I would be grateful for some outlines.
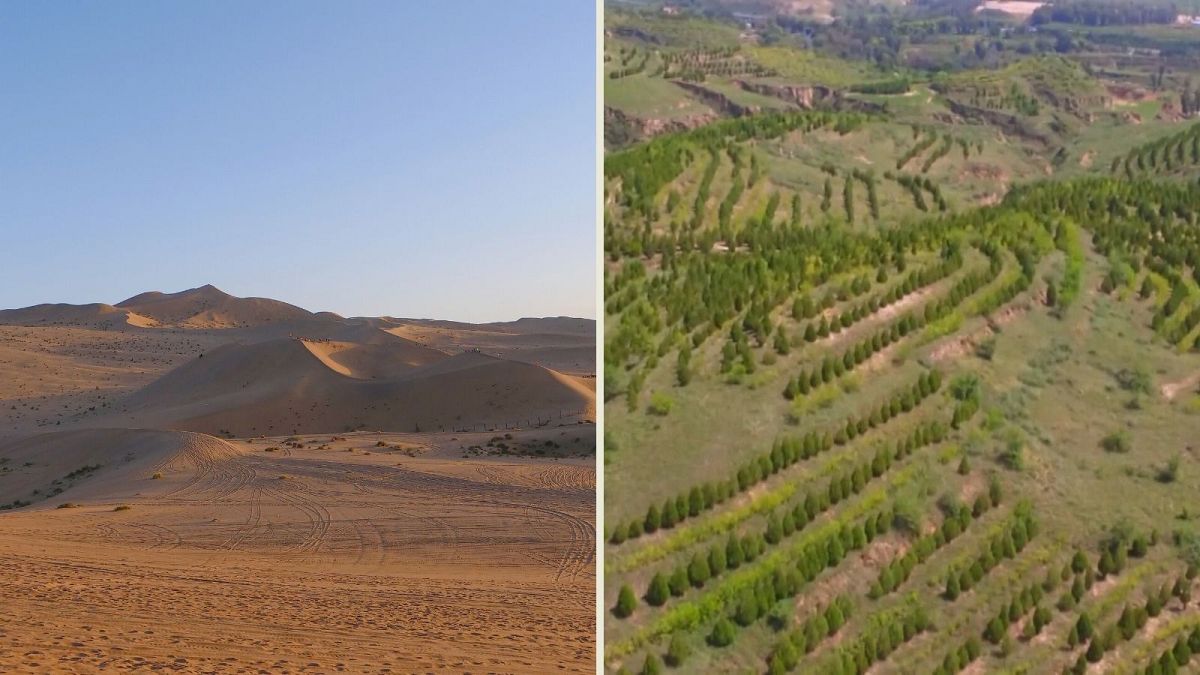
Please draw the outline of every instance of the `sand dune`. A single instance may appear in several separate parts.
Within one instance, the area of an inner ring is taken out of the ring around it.
[[[380,328],[392,334],[444,351],[460,351],[466,349],[476,349],[493,356],[530,363],[573,375],[594,375],[596,369],[595,348],[595,321],[563,317],[547,318],[524,318],[516,321],[484,324],[466,324],[448,321],[385,318],[378,321]]]
[[[379,429],[405,431],[504,428],[594,420],[594,321],[564,318],[530,319],[477,326],[452,322],[340,317],[331,313],[316,314],[273,300],[231,297],[211,286],[176,293],[146,292],[114,305],[43,305],[0,313],[5,345],[0,345],[0,401],[10,402],[0,412],[0,440],[32,432],[89,426],[165,428],[205,432],[224,436]]]
[[[570,423],[594,417],[595,394],[573,379],[538,366],[471,353],[449,356],[418,347],[363,346],[278,338],[251,344],[228,344],[184,364],[122,401],[104,423],[171,428],[238,436],[280,433],[315,433],[370,429],[400,431],[525,426],[531,423]]]
[[[127,309],[141,316],[148,317],[161,324],[195,328],[223,328],[254,325],[309,318],[314,316],[311,312],[280,301],[263,298],[240,298],[229,295],[211,285],[168,294],[155,291],[140,294],[118,303],[115,307]]]
[[[397,377],[413,369],[449,358],[448,354],[395,337],[387,342],[362,342],[331,340],[302,339],[302,344],[325,365],[339,374],[358,379],[383,379]],[[383,337],[386,333],[378,332]]]
[[[0,457],[6,470],[0,472],[0,497],[11,495],[37,507],[42,500],[57,498],[55,503],[62,503],[61,499],[80,500],[99,496],[105,499],[117,499],[131,496],[149,487],[154,475],[169,476],[181,473],[190,474],[214,462],[231,458],[240,453],[235,447],[219,439],[197,433],[141,429],[84,429],[42,434],[0,445]]]

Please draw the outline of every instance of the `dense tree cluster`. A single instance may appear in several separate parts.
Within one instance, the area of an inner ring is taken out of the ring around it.
[[[1011,206],[1032,212],[1056,214],[1079,223],[1086,223],[1092,235],[1095,249],[1111,259],[1118,257],[1161,278],[1171,290],[1170,296],[1155,314],[1152,326],[1161,333],[1164,327],[1174,325],[1175,320],[1191,322],[1186,316],[1176,319],[1173,315],[1187,304],[1183,301],[1190,296],[1189,282],[1200,280],[1200,192],[1189,185],[1159,181],[1090,178],[1058,183],[1043,183],[1015,189],[1005,199]],[[1168,338],[1177,338],[1177,333],[1167,333]]]
[[[1173,24],[1181,12],[1175,3],[1157,0],[1059,0],[1040,7],[1032,14],[1030,21],[1034,26],[1050,23],[1061,23],[1078,24],[1097,27],[1101,26],[1155,24]]]
[[[891,95],[907,93],[911,87],[909,79],[902,77],[892,79],[874,82],[864,83],[853,85],[848,89],[852,92],[857,93],[883,95]]]
[[[860,266],[880,267],[901,259],[904,251],[933,247],[944,235],[945,224],[933,221],[912,227],[875,233],[857,232],[830,226],[809,228],[781,225],[754,234],[750,253],[713,254],[696,252],[685,254],[665,253],[659,272],[649,276],[638,260],[628,260],[618,274],[606,276],[606,313],[619,316],[617,330],[610,332],[607,355],[614,364],[624,364],[634,358],[644,358],[655,350],[654,336],[662,327],[675,326],[683,332],[699,331],[693,337],[694,345],[746,309],[778,306],[799,287],[821,284],[839,274]],[[657,311],[652,318],[642,313],[654,306],[666,311],[665,326]]]

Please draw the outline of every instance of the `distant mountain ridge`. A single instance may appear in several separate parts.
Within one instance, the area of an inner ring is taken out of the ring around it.
[[[155,291],[139,294],[117,304],[116,306],[150,318],[162,325],[211,328],[261,325],[267,323],[314,318],[313,313],[296,306],[272,299],[255,297],[241,298],[230,295],[211,285],[205,285],[200,287],[170,294]]]
[[[247,328],[290,322],[386,322],[450,328],[458,330],[478,330],[579,335],[595,333],[595,320],[561,316],[551,317],[526,317],[514,321],[477,324],[431,319],[410,319],[387,317],[361,317],[347,318],[330,311],[313,312],[282,301],[261,297],[240,297],[228,294],[210,283],[202,286],[172,293],[157,291],[143,292],[112,305],[105,303],[72,304],[64,303],[45,303],[17,309],[0,310],[0,324],[39,325],[69,325],[115,327],[126,325],[141,328],[168,327],[202,329]]]
[[[572,335],[594,335],[596,328],[596,320],[563,316],[553,317],[524,317],[514,321],[482,323],[476,324],[446,320],[390,317],[382,317],[382,320],[399,325],[413,325],[460,330],[507,332],[522,334],[538,333]]]

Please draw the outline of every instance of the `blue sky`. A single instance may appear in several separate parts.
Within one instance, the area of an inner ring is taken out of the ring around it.
[[[560,0],[333,2],[142,1],[6,2],[0,10],[0,309],[47,302],[116,302],[145,290],[175,291],[210,283],[236,295],[271,296],[315,311],[484,321],[548,315],[595,316],[595,10],[592,2]]]

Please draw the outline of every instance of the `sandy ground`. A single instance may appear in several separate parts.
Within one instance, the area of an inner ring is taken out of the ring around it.
[[[0,672],[48,672],[138,668],[193,672],[269,672],[582,671],[594,669],[594,468],[593,459],[461,458],[461,449],[488,439],[437,435],[371,434],[235,441],[166,432],[106,431],[104,440],[87,431],[68,433],[58,458],[43,460],[45,449],[20,440],[0,448],[11,464],[57,460],[61,471],[82,461],[72,456],[104,444],[135,449],[127,455],[72,485],[63,493],[24,509],[0,513],[0,597],[6,598],[0,629]]]
[[[425,344],[385,331],[400,324],[381,319],[348,319],[259,298],[236,298],[204,286],[177,294],[147,293],[113,305],[46,305],[0,314],[0,673],[117,672],[594,672],[595,659],[595,484],[594,367],[567,375],[533,362],[483,353],[494,333],[511,334],[509,353],[540,344],[557,356],[594,350],[594,321],[535,319],[475,328],[455,323],[456,341]]]
[[[150,382],[222,341],[220,337],[201,332],[163,331],[122,331],[70,326],[34,327],[0,325],[0,439],[61,425],[78,415],[86,415],[93,406],[102,411],[122,396]]]

